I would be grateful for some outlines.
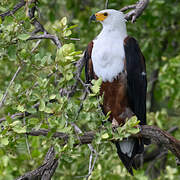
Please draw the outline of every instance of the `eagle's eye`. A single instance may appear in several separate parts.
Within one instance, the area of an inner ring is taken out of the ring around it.
[[[104,16],[108,16],[108,13],[106,12],[105,11]]]

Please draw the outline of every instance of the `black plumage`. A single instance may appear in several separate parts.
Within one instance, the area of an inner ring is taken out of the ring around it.
[[[146,74],[145,61],[144,57],[141,52],[141,51],[137,42],[134,38],[130,37],[125,41],[124,47],[126,62],[127,79],[128,89],[128,95],[130,106],[132,110],[135,114],[140,122],[141,125],[146,124],[146,99],[147,83]]]

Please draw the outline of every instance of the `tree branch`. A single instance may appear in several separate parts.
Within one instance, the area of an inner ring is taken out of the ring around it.
[[[105,9],[108,9],[108,6],[109,0],[106,0],[105,5]]]
[[[161,149],[162,149],[160,145],[159,145],[155,148],[149,153],[148,152],[149,147],[146,147],[144,153],[144,162],[148,162],[153,160],[154,159],[161,153]],[[171,133],[172,133],[176,131],[177,129],[178,131],[178,127],[176,126],[175,126],[171,128],[166,132]]]
[[[165,147],[169,150],[179,159],[180,159],[180,141],[176,139],[167,132],[155,126],[143,125],[141,131],[139,135],[141,135],[143,137],[151,139],[152,143],[154,143]]]
[[[169,150],[180,160],[180,141],[176,139],[167,132],[155,126],[143,125],[141,127],[141,132],[136,135],[133,136],[137,137],[143,137],[151,140],[152,143],[157,144],[163,146]],[[92,142],[94,138],[95,134],[95,132],[92,131],[84,133],[84,135],[80,136],[79,135],[80,143],[81,144],[88,144]],[[50,131],[43,129],[39,129],[41,130],[36,130],[26,133],[29,135],[36,136],[43,135],[41,136],[46,136],[49,132]],[[68,134],[57,132],[55,133],[54,133],[52,137],[59,138],[67,141],[69,136],[68,135]]]
[[[34,170],[29,172],[18,178],[15,180],[35,179],[51,180],[51,178],[53,175],[58,165],[58,159],[55,158],[55,152],[53,147],[51,147],[48,151],[45,157],[43,164],[41,166]]]
[[[128,20],[132,20],[130,21],[134,23],[135,21],[142,13],[146,8],[148,6],[149,0],[139,0],[136,4],[130,5],[123,7],[120,11],[124,12],[125,11],[130,9],[134,9],[130,11],[126,14],[125,15],[125,19]]]
[[[22,0],[20,0],[20,2],[14,6],[13,10],[10,10],[4,13],[0,14],[0,16],[3,20],[6,16],[11,16],[13,14],[26,4],[26,1]]]
[[[31,24],[33,24],[35,28],[35,29],[32,36],[27,40],[43,39],[51,39],[55,44],[58,48],[62,48],[60,47],[62,46],[60,41],[58,37],[56,35],[52,35],[46,31],[46,30],[43,25],[39,22],[35,16],[35,11],[37,10],[36,5],[36,1],[33,1],[35,2],[31,2],[34,4],[32,8],[29,9],[28,14],[28,15],[31,20]],[[41,35],[34,35],[37,34],[39,32],[43,32],[45,34]]]
[[[27,39],[29,40],[44,39],[51,39],[55,44],[58,48],[61,48],[61,44],[57,36],[49,34],[44,34],[42,35],[33,35],[29,38]]]

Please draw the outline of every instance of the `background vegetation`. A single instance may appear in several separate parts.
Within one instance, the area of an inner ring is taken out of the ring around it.
[[[57,131],[75,134],[70,123],[75,122],[83,131],[98,130],[101,123],[106,117],[102,116],[98,101],[94,95],[88,96],[83,102],[83,109],[79,114],[79,107],[82,103],[83,87],[80,83],[73,97],[69,100],[66,96],[62,96],[62,89],[72,86],[75,82],[74,73],[76,69],[74,64],[81,56],[88,43],[97,35],[102,27],[96,23],[89,24],[89,17],[94,13],[104,8],[105,0],[101,0],[97,1],[93,0],[41,0],[38,4],[38,10],[37,17],[44,26],[47,31],[58,36],[63,44],[62,48],[58,50],[56,46],[49,40],[42,40],[37,48],[33,50],[36,45],[37,41],[26,41],[34,29],[26,15],[28,7],[22,8],[13,15],[0,20],[0,102],[7,89],[8,94],[5,103],[0,109],[0,119],[5,117],[6,121],[1,122],[0,139],[0,179],[6,179],[11,180],[40,165],[43,161],[44,156],[51,145],[55,147],[57,155],[59,158],[59,165],[53,179],[63,180],[74,179],[78,176],[82,176],[88,174],[88,164],[90,153],[89,148],[85,145],[74,147],[75,140],[72,136],[67,145],[63,147],[60,145],[64,142],[51,137],[52,133]],[[152,124],[166,130],[179,125],[180,105],[180,13],[180,4],[179,0],[150,0],[149,6],[137,20],[135,24],[127,22],[128,33],[137,39],[144,54],[146,59],[148,82],[148,98],[147,102],[148,114],[148,124]],[[148,179],[147,176],[161,180],[164,179],[180,179],[180,169],[176,166],[175,158],[171,153],[158,157],[149,162],[145,163],[141,169],[135,172],[135,177],[131,178],[122,165],[116,153],[115,147],[110,143],[103,140],[100,134],[93,143],[93,146],[99,154],[92,174],[90,179],[134,179],[143,180]],[[51,133],[46,137],[33,137],[31,136],[25,137],[24,132],[40,128],[51,129]],[[134,4],[137,0],[109,0],[109,8],[120,9],[127,5]],[[18,0],[11,1],[5,0],[0,3],[0,13],[6,12],[19,2]],[[9,88],[8,87],[11,80],[18,68],[20,68],[20,72]],[[11,116],[18,113],[25,113],[23,118],[12,118]],[[179,131],[175,131],[173,135],[180,140],[180,135]],[[153,151],[155,147],[151,146],[148,151]],[[76,38],[76,40],[70,40],[70,38]],[[26,116],[27,112],[32,115]],[[84,79],[84,73],[81,78]],[[39,108],[36,107],[38,102]]]

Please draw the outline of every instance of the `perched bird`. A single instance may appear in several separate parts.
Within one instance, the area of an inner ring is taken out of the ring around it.
[[[147,86],[146,73],[145,60],[137,42],[134,38],[127,35],[125,15],[119,11],[111,9],[106,9],[92,15],[90,19],[100,22],[103,27],[99,35],[94,40],[89,43],[84,55],[86,63],[85,67],[85,71],[87,83],[90,83],[92,79],[102,78],[102,82],[100,90],[100,95],[104,95],[103,105],[102,106],[103,111],[106,115],[110,110],[110,120],[113,126],[121,126],[129,119],[133,116],[136,115],[141,125],[146,124],[146,96]],[[129,138],[122,141],[115,141],[118,155],[129,172],[133,175],[133,168],[136,168],[134,161],[135,155],[143,152],[144,148],[144,143],[142,138]]]

